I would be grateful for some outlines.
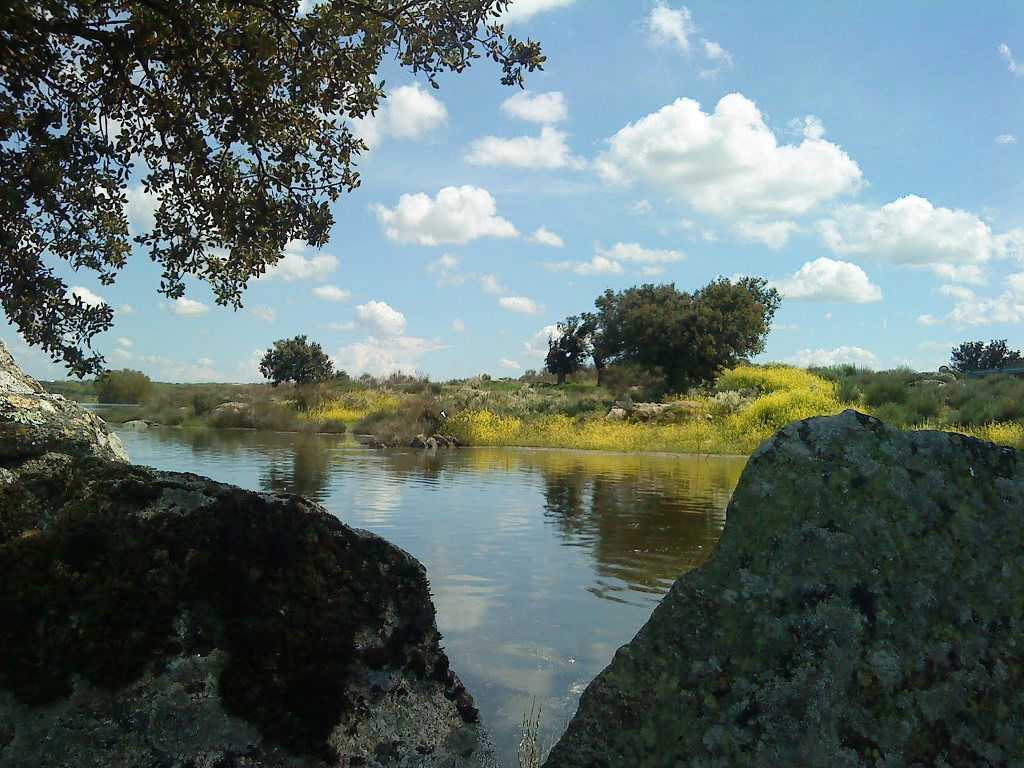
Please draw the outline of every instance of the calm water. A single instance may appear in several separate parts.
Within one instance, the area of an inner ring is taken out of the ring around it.
[[[192,472],[252,489],[295,492],[312,497],[349,525],[374,531],[416,556],[426,566],[437,610],[437,620],[453,667],[471,691],[508,765],[513,767],[523,714],[535,698],[543,707],[542,743],[557,737],[573,713],[581,690],[610,660],[618,647],[631,639],[677,576],[702,561],[714,546],[724,523],[724,509],[746,460],[742,459],[479,448],[427,453],[364,450],[341,437],[260,432],[162,429],[119,433],[133,461],[163,469]]]

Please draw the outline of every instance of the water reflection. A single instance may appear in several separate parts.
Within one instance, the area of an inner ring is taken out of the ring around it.
[[[256,490],[300,493],[314,498],[348,524],[377,532],[417,557],[427,569],[445,647],[453,665],[472,692],[508,766],[514,766],[521,720],[534,697],[543,704],[545,732],[554,738],[573,712],[581,690],[637,631],[672,580],[708,556],[724,523],[724,508],[745,461],[741,459],[486,448],[429,453],[367,450],[340,436],[204,430],[153,430],[121,433],[130,455],[139,463],[202,474]]]

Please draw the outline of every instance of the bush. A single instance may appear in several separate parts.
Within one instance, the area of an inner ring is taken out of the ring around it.
[[[907,385],[914,379],[914,374],[908,371],[898,370],[878,373],[864,389],[864,402],[870,406],[880,406],[887,403],[896,403],[901,404],[907,401],[908,393]]]
[[[862,395],[862,391],[853,378],[847,377],[839,378],[836,389],[836,396],[841,402],[855,404],[859,403]]]
[[[97,378],[95,382],[95,387],[98,403],[140,403],[148,396],[152,389],[152,383],[148,376],[140,371],[129,369],[107,371]]]

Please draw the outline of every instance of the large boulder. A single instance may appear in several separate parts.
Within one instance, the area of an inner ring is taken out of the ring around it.
[[[100,427],[91,451],[84,448],[85,432],[68,440],[46,439],[41,453],[31,428],[53,426],[22,421],[25,430],[0,432],[0,706],[0,766],[149,766],[226,768],[352,766],[459,768],[493,765],[493,753],[479,729],[477,709],[441,650],[425,570],[412,556],[372,534],[349,528],[317,505],[299,496],[254,493],[199,477],[132,466],[110,450],[112,436]],[[19,397],[44,397],[36,391],[14,393]]]
[[[1024,473],[1019,452],[958,435],[931,431],[901,432],[863,414],[847,411],[838,416],[794,422],[764,443],[749,461],[733,497],[719,546],[705,563],[677,580],[645,626],[583,693],[577,714],[546,760],[546,768],[680,766],[932,767],[1019,766],[1024,764]]]

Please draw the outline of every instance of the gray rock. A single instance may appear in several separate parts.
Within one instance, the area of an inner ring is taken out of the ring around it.
[[[898,431],[862,414],[847,410],[842,415],[793,423],[762,444],[749,461],[728,509],[727,523],[717,548],[703,565],[680,577],[638,634],[584,692],[576,715],[547,760],[546,768],[680,766],[932,767],[1021,766],[1024,762],[1024,659],[1021,649],[1024,619],[1024,471],[1019,452],[951,433]]]
[[[62,396],[47,394],[40,385],[17,366],[2,340],[0,340],[0,461],[23,459],[51,452],[58,452],[81,457],[92,456],[119,461],[129,460],[118,437],[111,432],[103,421]]]
[[[125,422],[120,425],[121,429],[131,431],[145,431],[149,429],[151,425],[147,420],[131,420]]]
[[[621,421],[627,419],[628,413],[626,409],[618,405],[613,405],[605,417],[605,420],[614,421]]]
[[[110,459],[109,440],[88,444],[81,426],[89,422],[66,401],[51,413],[41,404],[53,402],[26,384],[24,375],[8,364],[0,402],[15,402],[21,413],[45,410],[47,419],[18,421],[22,428],[0,461],[0,768],[112,766],[303,768],[361,765],[382,768],[490,768],[497,764],[472,700],[443,654],[424,568],[412,556],[370,533],[349,528],[319,506],[299,496],[254,493],[193,475],[157,471]]]

